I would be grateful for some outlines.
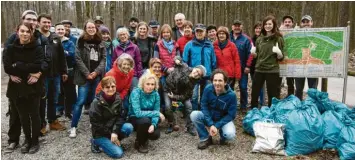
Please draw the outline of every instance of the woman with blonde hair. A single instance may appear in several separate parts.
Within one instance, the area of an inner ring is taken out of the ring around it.
[[[164,121],[165,117],[160,111],[160,97],[157,91],[159,87],[159,81],[154,74],[147,73],[142,76],[139,80],[138,87],[133,90],[130,96],[130,105],[128,114],[129,116],[129,120],[133,125],[137,133],[134,147],[140,152],[143,153],[148,153],[148,139],[153,140],[157,140],[160,136],[160,132],[158,128],[158,124],[159,120]]]
[[[171,28],[168,24],[164,24],[161,28],[160,35],[160,39],[157,43],[154,49],[154,57],[157,58],[161,59],[163,65],[169,68],[173,67],[174,65],[174,57],[176,56],[180,56],[180,51],[179,51],[177,43],[172,38],[172,33],[173,33]]]
[[[149,36],[149,31],[148,33],[149,28],[146,22],[140,22],[137,27],[136,30],[134,37],[132,40],[133,43],[137,45],[140,51],[141,58],[142,64],[143,69],[148,69],[149,67],[149,60],[153,57],[154,51],[154,46],[158,40],[153,37]]]

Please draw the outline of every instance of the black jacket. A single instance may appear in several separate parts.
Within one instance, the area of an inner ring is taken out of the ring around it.
[[[18,38],[13,43],[8,45],[7,49],[4,50],[3,55],[3,60],[5,73],[21,78],[23,80],[19,83],[16,83],[9,79],[8,87],[7,91],[6,96],[10,98],[25,97],[31,95],[40,95],[42,90],[41,80],[43,80],[43,76],[41,76],[37,83],[31,85],[27,84],[28,79],[30,73],[45,72],[48,68],[48,63],[45,59],[42,47],[38,44],[37,40],[25,45],[21,45]]]
[[[50,33],[50,35],[48,38],[48,42],[49,44],[45,46],[45,54],[47,58],[48,58],[50,62],[49,65],[49,69],[48,71],[47,76],[51,77],[56,75],[60,75],[67,74],[67,64],[65,55],[63,47],[61,40],[56,34],[52,33]]]
[[[175,63],[174,69],[166,78],[166,92],[170,93],[171,91],[173,94],[173,100],[182,101],[186,100],[192,97],[193,90],[195,85],[198,81],[197,79],[192,79],[194,78],[189,77],[189,75],[192,71],[192,68],[189,68],[187,64],[183,63],[182,65],[176,65]],[[182,62],[181,58],[180,61]]]
[[[175,25],[172,29],[173,34],[172,38],[173,36],[173,40],[177,41],[179,38],[183,36],[180,32],[178,27],[176,26]]]
[[[114,102],[110,105],[108,104],[102,96],[103,92],[101,91],[95,98],[91,105],[89,113],[90,118],[90,122],[92,126],[92,134],[93,138],[95,138],[106,137],[110,139],[111,135],[111,133],[116,133],[119,137],[120,139],[124,138],[124,134],[120,133],[121,128],[124,123],[127,116],[127,112],[126,111],[122,105],[122,101],[118,93],[116,93],[116,97]]]
[[[154,47],[157,42],[157,39],[153,37],[149,36],[147,37],[148,41],[148,45],[149,53],[145,55],[141,53],[141,59],[144,70],[145,69],[149,68],[149,62],[152,57],[153,59],[154,53]],[[134,38],[133,37],[132,41],[135,45],[136,44],[139,48],[141,52],[142,50],[138,44],[138,42],[136,38]]]

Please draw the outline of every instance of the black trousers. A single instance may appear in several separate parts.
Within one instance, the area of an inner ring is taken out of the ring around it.
[[[76,88],[75,84],[73,82],[73,76],[68,76],[68,78],[66,82],[63,82],[64,93],[65,97],[65,115],[67,116],[71,114],[72,114],[72,107],[76,102],[77,99]]]
[[[287,96],[289,96],[293,94],[294,96],[295,92],[295,79],[292,77],[287,77],[286,79],[288,88],[288,92]]]
[[[9,129],[8,134],[9,138],[8,143],[19,143],[19,141],[21,133],[21,123],[18,111],[17,110],[13,104],[14,104],[14,99],[10,99],[10,98],[8,99],[9,105],[9,113],[10,117],[9,120]]]
[[[22,125],[23,131],[25,135],[25,138],[27,142],[33,145],[38,144],[39,133],[40,129],[40,118],[39,114],[40,96],[36,95],[32,95],[27,97],[11,98],[12,103],[11,105],[15,108],[19,115],[20,121]]]
[[[151,124],[151,119],[149,118],[142,118],[130,117],[129,120],[132,124],[137,133],[136,138],[136,139],[140,145],[146,144],[145,143],[149,140],[147,139],[153,140],[157,140],[160,136],[160,130],[157,128],[155,128],[153,133],[148,133],[148,130]]]
[[[252,93],[251,106],[253,107],[257,107],[258,105],[258,99],[260,92],[260,91],[263,86],[265,81],[266,81],[267,90],[268,98],[268,105],[270,108],[272,99],[274,97],[279,99],[280,97],[280,92],[281,80],[282,80],[279,75],[279,73],[265,73],[255,72],[254,76],[255,80],[255,82],[252,86]]]

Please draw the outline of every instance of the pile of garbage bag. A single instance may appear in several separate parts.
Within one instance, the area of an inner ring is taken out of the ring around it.
[[[265,123],[265,119],[271,121],[276,124],[282,124],[286,127],[283,132],[285,143],[284,149],[287,156],[302,155],[311,153],[321,149],[335,149],[339,152],[340,159],[355,159],[355,107],[352,109],[348,108],[345,104],[330,100],[327,93],[319,91],[315,89],[310,89],[307,91],[308,97],[302,102],[297,98],[293,94],[282,100],[279,100],[275,98],[272,99],[272,106],[269,108],[264,106],[260,110],[256,108],[249,111],[243,120],[243,128],[245,132],[253,136],[255,136],[253,127],[254,123],[259,122]],[[273,154],[277,154],[271,147],[267,150],[260,150],[263,152]],[[256,136],[266,134],[261,132]],[[283,148],[279,145],[277,149]],[[269,146],[273,146],[270,143]]]

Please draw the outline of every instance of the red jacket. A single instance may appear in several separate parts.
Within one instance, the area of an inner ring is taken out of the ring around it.
[[[134,71],[133,69],[127,74],[123,73],[118,67],[117,64],[117,60],[113,63],[112,69],[111,69],[105,74],[105,78],[107,76],[112,76],[115,78],[116,82],[116,93],[117,91],[120,95],[120,99],[121,97],[122,101],[127,94],[130,88],[132,80],[134,75]],[[97,94],[102,90],[101,86],[101,82],[100,82],[97,87],[96,90],[96,94]]]
[[[232,78],[235,78],[240,79],[241,77],[241,66],[238,52],[237,48],[234,43],[229,40],[226,46],[223,50],[220,49],[218,45],[218,41],[216,41],[213,43],[214,49],[216,55],[217,63],[217,67],[227,72],[228,76]]]
[[[185,36],[181,37],[180,37],[177,42],[179,49],[181,54],[183,54],[184,48],[187,43],[195,37],[193,36],[189,37]]]
[[[174,67],[174,57],[178,55],[177,52],[177,46],[176,42],[172,42],[174,43],[174,47],[172,53],[169,53],[168,49],[164,46],[163,41],[164,40],[161,40],[156,43],[158,44],[156,44],[159,50],[159,58],[164,66],[168,68]]]

